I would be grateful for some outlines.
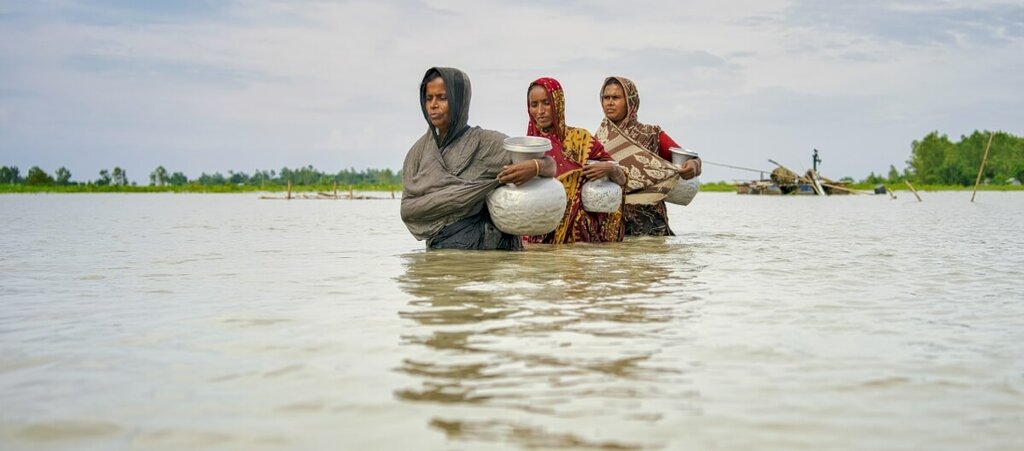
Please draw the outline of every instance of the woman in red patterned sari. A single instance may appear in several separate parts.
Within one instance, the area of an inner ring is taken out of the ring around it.
[[[607,176],[613,182],[623,186],[626,182],[626,176],[603,147],[586,129],[566,126],[564,107],[564,93],[558,81],[551,78],[540,78],[529,85],[527,103],[529,116],[528,135],[550,138],[553,148],[546,153],[556,161],[556,176],[565,188],[567,197],[566,211],[561,222],[553,232],[540,236],[527,237],[527,242],[538,243],[561,244],[577,242],[596,242],[619,241],[623,240],[622,207],[614,213],[593,213],[585,211],[582,206],[581,188],[585,182]],[[587,164],[589,160],[596,160],[596,163]]]

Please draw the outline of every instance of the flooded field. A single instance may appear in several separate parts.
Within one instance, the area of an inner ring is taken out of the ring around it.
[[[531,246],[524,253],[424,251],[400,223],[397,200],[260,200],[256,194],[0,195],[5,221],[0,250],[0,449],[21,449],[483,449],[923,449],[1024,450],[1024,204],[1024,193],[981,192],[972,205],[969,192],[914,196],[761,197],[703,192],[688,208],[669,206],[676,237],[632,239],[611,245]]]

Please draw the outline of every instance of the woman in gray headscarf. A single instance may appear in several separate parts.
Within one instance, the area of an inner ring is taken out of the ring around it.
[[[403,197],[401,203],[401,218],[416,240],[426,240],[427,248],[486,249],[518,250],[522,248],[521,237],[502,233],[491,222],[485,203],[487,195],[502,183],[523,184],[537,176],[553,177],[556,163],[549,157],[514,164],[501,144],[507,136],[502,133],[468,125],[468,113],[471,97],[471,86],[468,76],[456,68],[434,67],[427,71],[420,86],[421,109],[428,124],[428,130],[409,150],[403,166]]]

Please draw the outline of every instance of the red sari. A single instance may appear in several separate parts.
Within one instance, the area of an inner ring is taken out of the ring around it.
[[[554,231],[545,235],[525,237],[528,242],[535,243],[562,244],[578,242],[599,242],[622,241],[624,234],[622,223],[622,207],[614,213],[594,213],[585,211],[582,206],[581,188],[587,180],[582,173],[583,166],[590,160],[605,161],[614,161],[601,143],[585,129],[566,126],[565,122],[564,105],[564,93],[558,81],[551,78],[541,78],[530,84],[528,91],[535,85],[543,87],[552,106],[554,121],[553,127],[547,131],[540,130],[528,109],[529,123],[527,132],[528,136],[537,136],[549,138],[552,143],[552,149],[546,153],[556,161],[556,176],[566,190],[567,206],[562,220]]]

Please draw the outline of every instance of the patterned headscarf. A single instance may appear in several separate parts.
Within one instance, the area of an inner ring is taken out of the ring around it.
[[[563,185],[568,200],[563,218],[554,231],[542,236],[526,237],[529,242],[561,244],[579,242],[622,241],[621,210],[610,214],[586,212],[583,207],[581,189],[587,180],[583,175],[583,168],[588,160],[611,161],[612,157],[586,129],[567,126],[565,119],[565,101],[563,89],[558,81],[552,78],[543,77],[536,80],[529,85],[527,93],[528,135],[548,138],[552,143],[552,149],[545,153],[554,159],[556,166],[556,177]],[[552,128],[546,132],[541,130],[529,110],[529,93],[535,86],[541,86],[545,91],[548,99],[552,106]]]
[[[618,123],[614,123],[605,116],[596,134],[597,138],[603,142],[609,140],[609,133],[615,133],[616,129],[627,136],[638,144],[650,151],[657,153],[659,145],[659,136],[662,130],[659,126],[640,123],[637,117],[640,101],[638,91],[634,82],[624,77],[613,76],[606,78],[602,86],[600,96],[602,104],[605,89],[608,85],[616,82],[622,86],[626,99],[627,113],[624,119]]]
[[[531,83],[528,89],[527,98],[527,111],[530,119],[527,132],[527,136],[537,136],[546,137],[560,144],[565,140],[566,134],[566,125],[564,109],[565,102],[563,89],[558,81],[552,78],[542,77]],[[553,121],[552,132],[544,132],[537,125],[530,111],[529,91],[535,86],[540,86],[545,89],[548,99],[552,105]]]

